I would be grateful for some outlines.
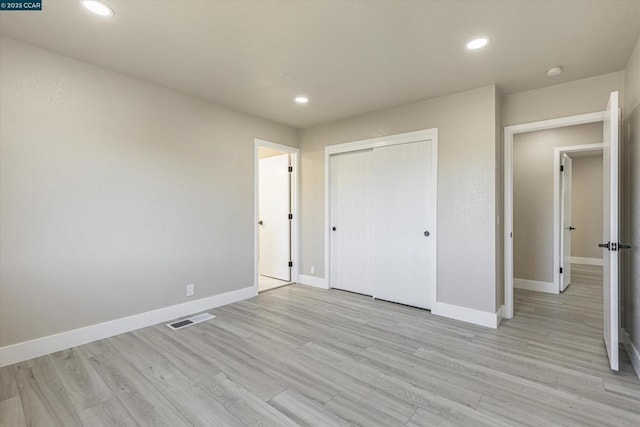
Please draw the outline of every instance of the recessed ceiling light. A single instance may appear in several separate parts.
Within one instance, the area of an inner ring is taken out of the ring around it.
[[[547,71],[547,76],[551,76],[549,77],[556,76],[562,74],[563,70],[562,67],[558,66],[554,66],[556,67],[549,68]]]
[[[113,9],[106,4],[100,1],[94,0],[83,0],[82,3],[84,7],[93,13],[102,16],[106,17],[115,15]]]
[[[482,38],[477,38],[470,41],[466,44],[466,48],[470,50],[480,49],[480,48],[484,47],[489,43],[489,39],[484,37]]]
[[[298,96],[295,98],[295,102],[299,104],[305,104],[309,102],[309,99],[305,96]]]

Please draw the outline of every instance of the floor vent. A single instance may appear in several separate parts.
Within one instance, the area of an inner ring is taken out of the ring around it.
[[[192,317],[174,322],[166,325],[171,329],[176,330],[180,329],[208,320],[215,318],[215,316],[208,313],[204,313]]]

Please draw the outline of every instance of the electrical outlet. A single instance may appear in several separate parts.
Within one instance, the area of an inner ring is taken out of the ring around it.
[[[315,275],[315,266],[310,266],[310,273],[311,275]]]
[[[195,284],[191,283],[193,284],[187,284],[186,287],[186,296],[193,296],[195,293]]]

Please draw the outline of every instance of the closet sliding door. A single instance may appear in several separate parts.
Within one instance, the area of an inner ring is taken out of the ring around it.
[[[431,243],[433,230],[431,182],[431,141],[420,141],[376,148],[373,152],[371,181],[372,185],[371,197],[372,245],[370,245],[374,298],[381,299],[424,308],[431,308],[431,272],[435,269],[433,252],[436,248]]]
[[[363,150],[342,153],[331,156],[331,234],[331,287],[368,295],[373,295],[373,284],[371,278],[371,255],[369,251],[371,246],[371,202],[372,198],[371,173],[372,150]]]
[[[398,136],[374,140],[357,142],[328,148],[327,154],[329,185],[329,282],[331,287],[373,296],[375,298],[430,309],[435,298],[436,239],[436,188],[437,132],[424,131],[430,138],[406,138],[398,142]]]

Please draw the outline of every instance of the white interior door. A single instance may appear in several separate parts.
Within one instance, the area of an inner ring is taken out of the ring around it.
[[[373,185],[372,214],[372,266],[375,298],[431,309],[431,272],[435,270],[434,259],[435,245],[431,244],[435,237],[433,228],[434,220],[431,210],[432,203],[431,160],[431,141],[422,141],[374,148],[372,167],[374,173],[371,180]]]
[[[371,166],[372,150],[364,150],[331,155],[330,163],[331,183],[330,193],[331,197],[330,203],[331,209],[330,223],[331,231],[331,257],[330,282],[332,287],[368,295],[373,295],[373,289],[371,275],[371,235],[370,231],[371,223]]]
[[[561,163],[563,167],[562,178],[562,193],[561,216],[561,222],[563,229],[561,235],[561,255],[562,259],[560,264],[562,269],[561,280],[561,291],[563,291],[571,284],[571,259],[572,231],[574,228],[572,225],[572,214],[571,210],[572,198],[572,159],[565,153],[563,153]]]
[[[290,210],[290,189],[289,154],[283,154],[259,160],[259,270],[259,274],[287,281],[291,281],[291,270],[289,266],[290,256],[291,233],[289,216]]]
[[[604,121],[603,174],[603,244],[599,245],[603,247],[603,283],[604,339],[612,370],[618,370],[618,339],[619,315],[618,311],[619,261],[618,253],[619,235],[618,223],[619,217],[619,119],[618,92],[612,92],[607,107],[607,117]]]

